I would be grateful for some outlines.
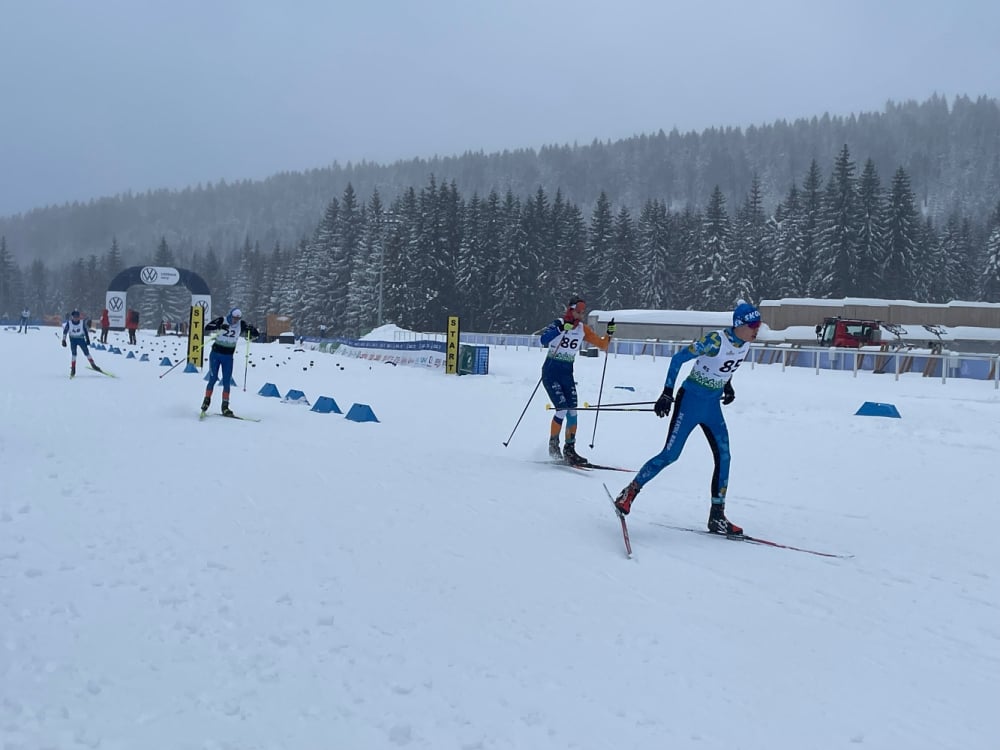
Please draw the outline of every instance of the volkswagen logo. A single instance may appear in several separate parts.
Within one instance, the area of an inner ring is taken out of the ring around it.
[[[158,271],[153,267],[144,267],[140,273],[141,280],[146,284],[153,284],[158,278]]]
[[[112,297],[108,303],[109,310],[113,312],[121,312],[124,306],[124,298],[115,296],[117,297]]]

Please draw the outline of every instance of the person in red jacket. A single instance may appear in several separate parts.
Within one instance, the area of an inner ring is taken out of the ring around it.
[[[135,345],[137,343],[136,338],[136,333],[139,322],[139,312],[133,309],[128,309],[126,317],[126,327],[128,331],[129,339],[129,344]]]
[[[100,342],[103,344],[107,343],[108,334],[110,326],[109,317],[109,312],[107,308],[104,308],[102,312],[100,320],[101,332]]]

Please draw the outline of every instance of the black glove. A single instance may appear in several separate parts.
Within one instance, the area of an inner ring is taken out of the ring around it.
[[[65,338],[63,339],[62,340],[62,347],[67,347],[67,343]]]
[[[615,320],[613,319],[607,324],[606,333],[609,338],[613,336],[616,330]]]
[[[723,389],[723,395],[721,400],[723,405],[727,405],[731,403],[735,400],[735,392],[731,384],[731,382],[727,381]]]
[[[654,406],[654,412],[656,416],[661,418],[667,416],[670,412],[671,406],[673,402],[673,397],[672,390],[668,388],[665,388],[660,396],[657,400]]]

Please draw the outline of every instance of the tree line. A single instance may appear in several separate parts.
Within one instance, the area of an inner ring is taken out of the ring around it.
[[[953,209],[940,223],[921,211],[906,169],[897,167],[886,185],[870,157],[859,168],[844,144],[825,175],[815,159],[771,212],[766,209],[759,178],[751,176],[750,189],[733,208],[717,185],[705,205],[673,209],[658,199],[647,200],[635,216],[626,204],[615,205],[602,190],[589,214],[557,189],[552,195],[541,187],[526,197],[509,190],[462,196],[456,181],[439,184],[432,175],[422,188],[409,187],[386,206],[377,188],[363,201],[349,182],[341,195],[331,199],[312,234],[287,247],[277,241],[267,249],[248,235],[238,247],[177,253],[162,236],[150,260],[139,253],[126,261],[116,239],[102,256],[91,255],[56,269],[37,259],[22,269],[13,262],[5,238],[0,238],[0,308],[13,314],[25,303],[35,311],[101,310],[108,280],[132,263],[186,267],[205,277],[212,291],[216,315],[238,304],[249,320],[262,321],[269,311],[293,316],[297,333],[357,336],[386,321],[417,330],[441,330],[448,315],[459,314],[467,331],[504,332],[535,330],[559,312],[570,294],[581,294],[593,309],[727,309],[738,299],[860,296],[941,302],[958,299],[1000,302],[1000,202],[982,222]],[[190,297],[183,288],[133,288],[129,300],[146,322],[185,319]]]
[[[114,235],[123,249],[148,255],[162,237],[180,258],[212,247],[221,253],[242,245],[248,236],[265,248],[292,247],[313,232],[332,196],[341,196],[348,185],[366,199],[377,190],[385,204],[392,204],[412,186],[424,186],[432,173],[440,184],[457,183],[465,196],[512,192],[524,200],[540,188],[550,197],[561,191],[564,201],[578,205],[589,217],[602,191],[613,205],[626,207],[637,217],[647,200],[658,200],[674,212],[689,206],[704,207],[716,186],[732,209],[740,205],[755,181],[765,213],[772,215],[794,181],[801,182],[814,158],[825,164],[846,142],[854,153],[870,158],[887,180],[899,165],[908,173],[920,212],[941,226],[956,209],[979,223],[989,215],[1000,192],[1000,103],[994,98],[958,96],[951,103],[936,95],[925,101],[888,102],[882,111],[846,116],[820,116],[746,127],[713,127],[700,132],[658,131],[618,140],[559,145],[399,161],[389,164],[358,162],[274,175],[266,179],[198,184],[179,190],[155,189],[33,209],[25,213],[0,218],[0,236],[6,236],[16,261],[25,264],[38,257],[53,265],[106,252]]]

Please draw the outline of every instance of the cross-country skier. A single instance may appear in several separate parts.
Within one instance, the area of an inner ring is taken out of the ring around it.
[[[63,327],[62,347],[66,347],[68,337],[71,350],[71,378],[76,375],[76,366],[77,348],[79,347],[87,358],[91,368],[98,372],[102,372],[101,368],[97,366],[89,351],[89,333],[87,321],[82,318],[79,310],[73,310]]]
[[[219,317],[212,320],[205,327],[205,331],[219,331],[214,341],[209,358],[209,367],[210,377],[201,407],[202,412],[208,411],[211,401],[215,383],[221,379],[223,389],[221,409],[221,413],[226,416],[235,416],[230,407],[230,390],[232,381],[233,359],[238,340],[249,334],[252,341],[259,337],[258,330],[242,320],[242,314],[240,308],[233,308],[225,318]]]
[[[576,452],[575,446],[577,426],[577,395],[573,369],[575,358],[584,341],[606,351],[615,330],[613,322],[608,325],[606,336],[600,336],[583,322],[586,317],[586,303],[579,296],[574,296],[568,301],[566,311],[562,318],[556,318],[541,332],[540,339],[542,345],[548,347],[548,353],[542,368],[542,382],[556,411],[550,425],[549,453],[552,458],[561,459],[572,465],[585,465],[588,461]],[[560,433],[564,420],[566,425],[565,444],[560,453]]]
[[[618,494],[615,505],[622,514],[628,514],[639,491],[663,469],[678,459],[689,435],[696,426],[701,427],[710,445],[714,458],[714,470],[711,482],[711,507],[708,523],[709,532],[738,536],[744,531],[725,517],[725,504],[730,464],[730,449],[728,431],[721,408],[736,399],[730,379],[750,351],[750,343],[756,339],[762,321],[759,309],[743,301],[734,309],[732,326],[709,333],[672,356],[662,393],[654,405],[654,413],[661,418],[670,414],[671,406],[675,404],[664,448],[644,464],[631,482]],[[690,359],[695,361],[690,373],[674,398],[673,388],[681,366]]]

